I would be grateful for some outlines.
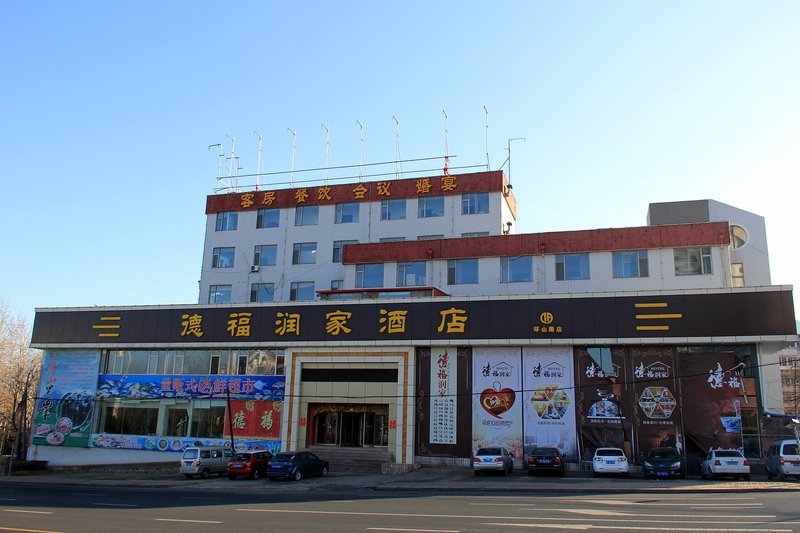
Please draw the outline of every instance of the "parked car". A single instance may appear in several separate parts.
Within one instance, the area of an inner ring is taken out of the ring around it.
[[[743,455],[742,452],[736,449],[712,449],[708,453],[704,460],[701,461],[701,477],[704,479],[716,479],[722,476],[730,476],[734,478],[741,478],[747,480],[751,478],[749,462]]]
[[[215,473],[223,476],[227,471],[227,465],[232,456],[230,449],[220,446],[211,446],[207,447],[195,446],[185,448],[180,463],[180,472],[184,474],[187,479],[191,479],[195,475],[199,475],[203,478],[207,478],[210,474]]]
[[[532,475],[539,472],[547,472],[556,474],[563,477],[565,473],[565,465],[566,461],[564,456],[558,448],[548,447],[537,447],[532,450],[528,458],[527,463],[528,475]]]
[[[772,479],[777,476],[782,482],[788,476],[796,476],[800,481],[800,447],[797,440],[781,440],[771,444],[765,456],[765,463],[768,479]]]
[[[478,476],[483,472],[501,472],[505,475],[509,475],[513,470],[513,457],[511,453],[503,447],[486,447],[478,449],[473,458],[473,465],[474,475]]]
[[[249,451],[247,452],[238,452],[233,455],[232,459],[228,462],[227,471],[229,479],[233,480],[241,476],[245,476],[257,479],[266,474],[269,462],[273,455],[268,451]]]
[[[286,478],[298,481],[304,477],[319,475],[323,477],[327,476],[329,471],[329,463],[310,452],[304,452],[292,451],[277,454],[271,458],[267,470],[267,474],[270,480],[275,480],[281,478]]]
[[[598,476],[602,474],[618,474],[627,478],[629,475],[629,463],[623,450],[619,448],[609,447],[596,448],[593,458],[592,465],[594,475]]]
[[[649,451],[643,462],[643,469],[645,478],[652,477],[660,478],[673,476],[681,478],[685,478],[685,467],[684,460],[679,450],[674,447],[657,447],[649,450]]]

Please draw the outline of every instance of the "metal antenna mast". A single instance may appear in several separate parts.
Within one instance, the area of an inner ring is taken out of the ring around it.
[[[259,189],[259,177],[261,172],[262,154],[262,150],[263,136],[256,131],[254,131],[254,135],[259,138],[258,151],[258,155],[256,173],[256,183],[255,190],[258,191]]]
[[[326,132],[326,154],[325,165],[324,184],[327,185],[328,183],[328,170],[330,151],[330,130],[324,123],[320,125]]]
[[[488,146],[489,142],[489,130],[488,117],[489,113],[487,107],[483,106],[485,114],[485,138],[486,160],[486,170],[489,171],[490,167]]]
[[[218,157],[218,164],[217,185],[217,190],[219,187],[219,183],[221,179],[221,162],[224,155],[222,152],[221,143],[216,143],[218,144],[213,144],[208,146],[209,150],[214,147],[218,147],[219,152]]]
[[[359,182],[363,181],[364,171],[364,143],[363,130],[363,126],[359,120],[355,120],[360,129],[360,154],[359,177]]]
[[[402,168],[400,152],[400,138],[399,121],[393,114],[392,118],[395,123],[396,127],[396,179],[402,178]]]
[[[508,178],[509,186],[511,183],[511,147],[512,141],[519,140],[523,140],[521,141],[525,142],[526,138],[511,138],[509,139],[508,140],[508,159],[507,157],[508,165]]]
[[[290,187],[294,187],[294,175],[296,160],[296,132],[290,128],[287,128],[289,133],[291,133],[293,137],[292,150],[291,175],[290,173]]]
[[[232,143],[231,155],[229,159],[230,161],[229,168],[228,183],[228,187],[231,188],[231,181],[233,177],[233,162],[235,158],[235,146],[236,138],[226,134],[226,138],[230,139]],[[238,188],[238,182],[237,185]]]
[[[444,154],[445,152],[444,162],[443,175],[449,175],[449,164],[448,141],[448,117],[447,113],[443,109],[444,121],[444,138],[445,142],[444,145]]]

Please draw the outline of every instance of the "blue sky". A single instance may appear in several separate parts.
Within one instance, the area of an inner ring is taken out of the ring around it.
[[[512,144],[512,181],[521,209],[517,231],[527,232],[645,225],[648,202],[711,198],[766,216],[773,283],[799,285],[796,211],[800,174],[800,3],[792,1],[618,2],[237,2],[6,3],[0,41],[0,158],[5,168],[0,206],[8,225],[0,234],[4,260],[0,262],[0,298],[31,319],[34,307],[196,303],[203,242],[205,198],[216,186],[217,156],[208,146],[236,136],[242,174],[256,172],[258,132],[264,136],[264,172],[290,170],[292,138],[286,128],[297,131],[297,168],[323,167],[326,155],[324,123],[330,130],[330,165],[359,164],[359,121],[364,125],[366,162],[394,160],[396,151],[394,115],[399,121],[402,158],[440,157],[444,152],[444,110],[448,116],[448,146],[454,167],[486,164],[485,106],[488,111],[488,165],[494,170],[504,163],[508,138],[525,138]]]

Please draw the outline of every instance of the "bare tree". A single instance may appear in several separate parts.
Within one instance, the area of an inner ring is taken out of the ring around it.
[[[3,453],[7,451],[8,444],[13,438],[12,454],[18,459],[24,459],[27,448],[27,442],[41,366],[41,351],[29,348],[31,330],[26,320],[12,314],[7,303],[0,301],[0,436],[2,440],[0,447]]]

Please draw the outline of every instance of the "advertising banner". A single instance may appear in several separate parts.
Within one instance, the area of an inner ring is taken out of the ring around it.
[[[632,407],[638,459],[645,456],[651,448],[669,446],[682,450],[683,446],[681,432],[680,414],[676,381],[674,352],[668,348],[633,348],[631,352],[631,361],[634,399]]]
[[[88,447],[93,416],[97,374],[99,369],[100,351],[84,352],[54,352],[48,351],[44,354],[41,380],[33,426],[33,436],[32,443],[59,446]]]
[[[556,447],[573,460],[577,457],[577,446],[575,430],[575,407],[573,355],[571,347],[545,347],[539,348],[525,347],[523,351],[524,374],[523,381],[523,404],[525,436],[525,450],[528,454],[534,446]]]
[[[232,400],[229,405],[233,416],[233,427],[234,437],[249,437],[278,438],[280,432],[281,410],[281,402],[270,401]],[[229,436],[231,426],[227,409],[223,435]]]
[[[631,449],[626,430],[630,422],[630,413],[625,404],[625,386],[627,379],[625,365],[624,350],[617,348],[576,349],[576,358],[577,412],[580,437],[580,451],[582,459],[590,459],[597,447],[618,447],[623,449],[630,458]],[[596,350],[595,357],[590,356],[589,350]],[[605,362],[605,367],[601,365],[601,361]]]
[[[430,430],[429,444],[456,444],[457,438],[457,360],[455,348],[439,347],[431,347],[431,356],[430,387],[431,394],[430,405]]]
[[[187,375],[132,375],[100,374],[96,392],[99,398],[134,398],[149,399],[172,398],[225,398],[228,390],[232,398],[240,399],[269,400],[282,401],[285,387],[285,376],[255,376],[251,375],[233,376]]]
[[[523,458],[522,439],[522,428],[520,348],[505,348],[477,348],[473,350],[473,452],[482,447],[493,446],[505,446],[518,460]]]
[[[203,438],[160,436],[147,436],[99,433],[91,436],[91,447],[172,452],[179,452],[190,446],[217,446],[230,447],[230,438]],[[260,440],[235,438],[235,447],[236,451],[267,450],[274,454],[280,453],[281,443],[277,440]]]

